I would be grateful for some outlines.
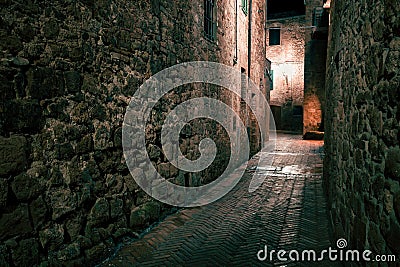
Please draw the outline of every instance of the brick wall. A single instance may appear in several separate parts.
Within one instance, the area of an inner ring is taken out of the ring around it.
[[[349,249],[369,249],[375,254],[400,254],[400,150],[399,146],[400,98],[400,65],[400,5],[394,1],[379,0],[374,2],[363,0],[359,1],[331,1],[331,27],[328,56],[327,80],[326,85],[327,105],[325,129],[325,144],[324,181],[328,196],[335,237],[343,237],[349,241]]]
[[[122,156],[121,132],[124,113],[130,97],[145,80],[160,70],[180,62],[199,60],[217,61],[232,66],[235,54],[235,3],[225,0],[217,1],[217,41],[205,40],[203,31],[204,1],[161,1],[157,0],[137,1],[30,1],[23,3],[6,0],[0,2],[0,45],[1,49],[0,78],[1,94],[0,111],[0,266],[25,266],[40,263],[52,265],[81,265],[95,262],[109,255],[124,236],[134,236],[171,211],[171,207],[153,200],[140,189],[132,179]],[[160,103],[148,129],[148,153],[154,164],[167,178],[177,183],[201,184],[210,180],[225,166],[229,149],[227,136],[212,122],[196,122],[183,134],[181,146],[184,154],[195,157],[198,151],[196,142],[207,132],[214,134],[221,151],[213,166],[201,173],[186,174],[169,165],[162,155],[159,144],[160,118],[180,101],[202,95],[213,96],[240,108],[240,99],[217,87],[198,84],[175,89]],[[253,14],[251,78],[258,84],[264,85],[265,52],[264,45],[264,1],[253,0]],[[234,67],[248,69],[248,17],[238,7],[238,60]],[[257,130],[254,130],[253,153],[259,146]]]

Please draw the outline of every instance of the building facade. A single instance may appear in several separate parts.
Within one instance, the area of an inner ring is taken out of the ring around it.
[[[191,61],[213,61],[232,66],[249,77],[268,95],[265,74],[265,0],[236,1],[220,0],[171,1],[161,0],[122,1],[34,1],[22,5],[18,2],[4,1],[0,4],[0,50],[2,60],[0,66],[1,93],[0,116],[0,266],[27,266],[41,263],[53,266],[94,264],[108,255],[125,236],[134,236],[173,210],[170,206],[153,200],[140,189],[132,178],[123,157],[121,134],[124,114],[130,98],[142,83],[157,72],[179,63]],[[225,102],[240,114],[247,127],[253,154],[260,148],[259,130],[247,106],[242,104],[240,98],[217,86],[194,84],[177,88],[160,101],[146,130],[148,142],[147,152],[153,164],[166,179],[181,185],[194,186],[213,180],[229,158],[229,139],[220,127],[212,122],[196,122],[181,135],[181,151],[189,158],[195,158],[198,153],[198,141],[208,132],[215,138],[220,154],[211,167],[200,173],[187,173],[177,169],[166,161],[159,139],[161,121],[168,111],[183,101],[197,96],[210,96]],[[144,170],[138,169],[136,174],[141,175]]]
[[[272,78],[271,98],[270,103],[274,116],[277,127],[277,129],[282,130],[300,131],[302,124],[302,113],[304,90],[304,55],[305,35],[306,31],[305,26],[305,15],[299,15],[299,16],[269,19],[267,23],[267,32],[268,36],[266,53],[268,58],[271,62],[271,70],[270,75]]]
[[[360,251],[371,250],[371,260],[380,260],[379,255],[387,255],[383,265],[393,266],[398,265],[398,256],[400,252],[400,150],[399,146],[400,96],[400,38],[399,34],[400,20],[400,6],[398,2],[378,0],[373,3],[367,1],[347,2],[331,0],[331,20],[329,36],[326,88],[327,103],[326,107],[324,177],[324,183],[328,198],[329,213],[332,221],[334,238],[343,238],[347,240],[348,248]]]
[[[317,131],[322,133],[324,130],[325,97],[325,86],[326,64],[329,21],[329,12],[330,4],[328,0],[323,2],[318,0],[316,1],[309,1],[306,10],[306,17],[307,25],[311,25],[312,29],[306,36],[304,78],[304,107],[303,130],[304,134]]]
[[[272,81],[271,96],[271,106],[278,129],[305,133],[310,130],[316,130],[322,127],[322,107],[324,103],[324,93],[327,32],[327,27],[323,28],[319,23],[324,10],[322,0],[311,0],[307,1],[297,1],[289,2],[276,6],[271,2],[267,23],[267,57],[271,64],[270,76]],[[323,35],[319,34],[324,31]]]
[[[267,3],[267,22],[266,26],[267,30],[266,52],[268,60],[271,62],[271,70],[269,73],[271,80],[271,106],[276,124],[278,130],[300,131],[302,123],[302,114],[304,82],[304,48],[306,31],[305,8],[303,1],[277,1],[269,0]]]

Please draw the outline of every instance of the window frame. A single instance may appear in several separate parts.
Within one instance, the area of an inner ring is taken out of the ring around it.
[[[269,43],[268,41],[269,46],[281,45],[281,28],[277,27],[272,27],[274,28],[269,28]],[[275,31],[279,33],[279,35],[275,35],[275,37],[274,38],[278,37],[277,42],[276,40],[272,38],[271,37],[272,33],[270,32],[272,32]],[[275,42],[272,42],[273,41]]]
[[[321,7],[315,7],[313,11],[313,17],[312,26],[316,26],[316,27],[320,26],[320,23],[323,15],[324,9]]]
[[[217,38],[217,23],[216,0],[204,0],[204,25],[203,29],[205,38],[210,41],[215,42]]]

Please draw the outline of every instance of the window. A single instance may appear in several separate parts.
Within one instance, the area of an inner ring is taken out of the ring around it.
[[[216,38],[216,13],[215,0],[205,0],[205,4],[204,27],[205,37],[210,40],[214,41]]]
[[[320,24],[323,13],[323,11],[324,11],[322,7],[316,7],[315,9],[314,7],[313,16],[313,26],[319,26]]]
[[[269,45],[280,45],[280,28],[270,28],[269,31]]]
[[[241,6],[242,10],[246,16],[248,13],[248,1],[246,0],[241,0]]]

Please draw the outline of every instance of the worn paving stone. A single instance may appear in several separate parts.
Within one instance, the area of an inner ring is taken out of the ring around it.
[[[120,249],[114,257],[102,263],[100,266],[261,266],[336,266],[334,262],[327,261],[319,262],[280,262],[275,257],[273,261],[258,261],[257,252],[267,244],[269,250],[273,249],[298,250],[313,249],[317,251],[336,245],[329,242],[329,227],[321,181],[322,171],[323,141],[312,141],[300,140],[302,136],[279,134],[273,156],[273,162],[265,161],[255,167],[255,163],[264,152],[262,151],[251,160],[244,176],[235,188],[225,196],[214,203],[197,208],[183,209],[163,221],[140,239]],[[256,191],[249,193],[248,189],[252,174],[257,166],[267,178]]]

